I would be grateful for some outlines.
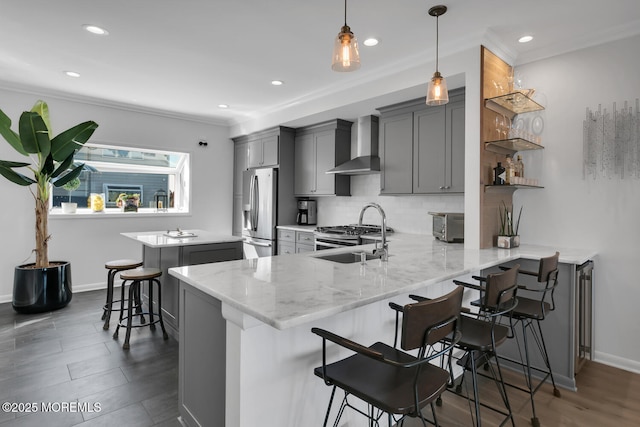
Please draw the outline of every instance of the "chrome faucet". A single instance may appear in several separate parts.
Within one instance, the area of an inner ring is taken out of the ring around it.
[[[379,249],[376,242],[376,247],[373,252],[373,255],[379,257],[383,261],[388,261],[388,246],[386,238],[386,215],[383,209],[379,204],[373,203],[368,203],[361,209],[359,217],[358,225],[362,226],[363,217],[366,210],[371,207],[377,209],[381,217],[382,221],[382,225],[381,229],[382,245]]]

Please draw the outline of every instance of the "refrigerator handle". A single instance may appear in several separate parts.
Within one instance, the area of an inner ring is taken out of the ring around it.
[[[252,217],[251,219],[252,223],[251,226],[253,231],[257,231],[258,226],[259,206],[259,191],[258,176],[254,176],[252,184],[252,193],[253,199],[251,205],[251,213]]]

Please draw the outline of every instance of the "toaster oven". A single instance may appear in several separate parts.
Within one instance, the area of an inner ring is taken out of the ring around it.
[[[429,212],[433,219],[432,233],[436,239],[447,242],[464,242],[464,213],[434,212]]]

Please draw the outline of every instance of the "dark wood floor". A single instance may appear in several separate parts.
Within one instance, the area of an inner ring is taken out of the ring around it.
[[[52,427],[75,426],[134,426],[138,427],[151,426],[161,427],[178,426],[178,343],[172,338],[164,341],[159,327],[155,332],[146,327],[132,331],[131,349],[125,352],[121,347],[124,336],[122,329],[119,341],[112,338],[115,322],[112,318],[110,331],[102,330],[101,307],[104,302],[105,290],[74,294],[71,304],[64,309],[38,315],[20,315],[15,313],[10,304],[0,304],[0,402],[35,403],[38,413],[17,413],[0,410],[0,426],[43,426]],[[81,412],[72,407],[69,411],[60,410],[69,402],[77,402],[89,409]],[[51,405],[47,409],[60,412],[42,412],[42,403]],[[98,404],[101,410],[91,411]]]
[[[159,328],[155,333],[144,327],[133,332],[130,351],[123,351],[121,347],[123,336],[117,341],[112,339],[113,323],[110,331],[103,331],[100,318],[105,291],[77,293],[68,307],[54,312],[36,315],[17,315],[8,304],[0,304],[0,402],[59,404],[71,402],[100,405],[100,411],[45,413],[17,413],[0,411],[0,427],[19,426],[37,426],[58,427],[67,426],[170,427],[179,426],[177,401],[178,345],[174,339],[163,341]],[[536,396],[538,414],[542,427],[573,426],[599,426],[635,427],[640,425],[640,376],[590,361],[577,376],[578,393],[562,390],[562,398],[553,397],[551,386],[546,383]],[[467,401],[450,393],[444,393],[444,405],[438,409],[439,420],[444,427],[464,427],[472,425]],[[531,411],[526,394],[510,389],[509,394],[517,426],[530,426]],[[481,384],[481,394],[492,402],[499,399],[492,384]],[[498,425],[497,417],[488,411],[483,411],[483,425]],[[519,373],[506,372],[511,381],[518,381]],[[322,420],[309,421],[308,426],[321,425]],[[421,425],[411,421],[405,427]]]

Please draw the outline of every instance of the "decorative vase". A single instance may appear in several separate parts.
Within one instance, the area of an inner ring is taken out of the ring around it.
[[[77,203],[73,202],[62,202],[61,205],[63,213],[69,214],[74,213],[76,213],[77,207]]]
[[[21,265],[15,268],[14,274],[13,305],[14,310],[20,313],[38,313],[50,311],[65,307],[72,299],[71,267],[69,262],[59,261],[53,261],[48,268],[35,268],[33,263]]]
[[[520,237],[519,235],[511,236],[500,236],[500,234],[497,238],[497,246],[500,248],[514,248],[519,246],[520,244]]]

